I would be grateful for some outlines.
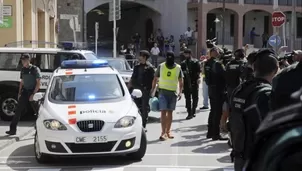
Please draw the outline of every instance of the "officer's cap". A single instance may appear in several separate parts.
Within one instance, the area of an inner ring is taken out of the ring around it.
[[[30,55],[28,54],[22,54],[21,59],[22,60],[26,59],[30,59]]]
[[[273,49],[267,48],[262,48],[264,49],[260,49],[255,56],[255,60],[256,60],[263,57],[272,57],[276,59],[278,59],[278,57],[276,53]]]
[[[185,49],[184,52],[186,54],[191,54],[192,53],[191,49]]]
[[[169,58],[174,58],[175,57],[174,52],[170,51],[169,50],[166,54],[166,57]]]
[[[234,51],[234,56],[237,57],[242,57],[243,59],[244,55],[244,49],[238,49]]]
[[[146,57],[148,59],[150,57],[150,53],[146,50],[141,50],[139,54],[140,54],[140,56]]]

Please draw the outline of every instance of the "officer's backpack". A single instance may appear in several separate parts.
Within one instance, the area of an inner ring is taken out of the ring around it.
[[[256,136],[256,140],[253,152],[250,158],[247,162],[245,166],[245,171],[302,171],[302,107],[302,102],[292,105],[283,109],[277,111],[268,115],[262,123],[257,131]]]
[[[253,137],[249,136],[246,136],[247,132],[250,132],[245,122],[247,113],[244,112],[245,109],[253,105],[253,102],[256,102],[260,94],[272,91],[271,90],[271,86],[268,84],[258,83],[254,81],[248,81],[238,86],[234,91],[232,95],[231,100],[232,111],[229,118],[230,124],[231,136],[231,140],[233,148],[233,152],[231,154],[232,158],[236,156],[244,158],[249,154],[243,153],[248,151],[249,147],[251,146],[249,142],[253,142]],[[256,112],[254,117],[259,117]]]

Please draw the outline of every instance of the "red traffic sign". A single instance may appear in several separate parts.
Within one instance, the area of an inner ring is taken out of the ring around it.
[[[274,13],[273,11],[272,18],[272,24],[274,27],[278,27],[282,26],[285,22],[286,20],[286,16],[283,12],[279,11],[275,11]]]

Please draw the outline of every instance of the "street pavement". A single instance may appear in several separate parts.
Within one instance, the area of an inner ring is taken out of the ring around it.
[[[33,132],[10,145],[0,151],[0,170],[11,171],[11,170],[28,171],[88,171],[92,170],[97,171],[233,171],[233,167],[229,157],[230,151],[226,141],[213,141],[206,139],[207,121],[209,110],[199,111],[194,119],[190,120],[185,120],[186,115],[186,111],[184,103],[184,98],[177,103],[177,109],[174,114],[174,119],[172,127],[172,132],[175,137],[174,139],[165,141],[159,141],[158,139],[161,132],[159,113],[153,112],[150,113],[150,122],[147,126],[148,131],[147,133],[148,143],[147,152],[144,158],[140,161],[132,161],[122,157],[109,157],[87,158],[67,158],[56,160],[50,165],[42,165],[37,163],[34,157]],[[201,107],[202,97],[198,106]],[[1,134],[7,129],[1,129]]]

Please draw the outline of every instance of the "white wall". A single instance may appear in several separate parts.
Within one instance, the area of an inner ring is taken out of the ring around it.
[[[195,26],[196,24],[195,20],[199,19],[198,18],[197,15],[198,15],[197,11],[193,10],[189,10],[188,8],[187,17],[187,26],[190,27],[191,27],[191,29],[195,30]]]
[[[161,27],[163,31],[164,36],[171,35],[175,36],[176,52],[177,54],[179,51],[179,44],[178,40],[181,34],[183,34],[187,29],[187,10],[188,12],[187,5],[187,1],[181,0],[155,0],[157,4],[161,4]]]

